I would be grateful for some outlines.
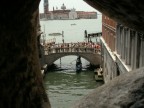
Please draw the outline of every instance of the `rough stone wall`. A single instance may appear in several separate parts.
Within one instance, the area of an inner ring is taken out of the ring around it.
[[[43,84],[43,80],[40,71],[40,66],[39,62],[37,46],[37,42],[36,38],[37,34],[37,11],[39,4],[40,0],[25,0],[23,1],[19,0],[11,1],[13,0],[4,1],[2,0],[0,4],[0,108],[42,108],[43,103],[48,103],[46,108],[50,108],[49,100],[48,99],[45,92]]]
[[[143,2],[140,0],[118,0],[120,1],[114,0],[83,0],[104,14],[117,21],[118,22],[122,23],[121,24],[129,26],[129,27],[137,30],[143,32],[144,24],[144,11],[143,13],[144,9]]]
[[[88,95],[86,96],[82,99],[76,102],[72,108],[144,108],[144,72],[144,66],[143,68],[127,73],[115,78],[111,81],[109,83],[102,85],[104,86],[99,87],[92,92]]]

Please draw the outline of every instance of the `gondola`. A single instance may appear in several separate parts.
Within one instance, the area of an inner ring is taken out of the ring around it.
[[[79,55],[76,61],[76,72],[81,72],[82,71],[82,67],[81,58]]]

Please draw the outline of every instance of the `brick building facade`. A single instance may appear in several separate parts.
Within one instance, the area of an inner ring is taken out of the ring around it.
[[[102,17],[102,36],[101,40],[102,44],[103,65],[102,64],[104,75],[103,73],[105,82],[107,82],[117,76],[131,71],[139,68],[143,66],[144,66],[144,35],[141,33],[116,22],[103,14]]]
[[[112,51],[115,51],[115,47],[116,35],[116,22],[108,17],[104,15],[102,15],[102,30],[103,36],[102,34],[103,38],[109,47]]]

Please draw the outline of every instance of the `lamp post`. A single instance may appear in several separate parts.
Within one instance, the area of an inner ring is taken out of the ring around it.
[[[64,44],[64,31],[62,31],[62,41]]]
[[[85,42],[87,42],[87,36],[88,38],[87,34],[87,30],[85,30],[84,33]]]
[[[64,45],[64,31],[62,31],[62,42]],[[61,57],[60,59],[60,68],[61,66]]]
[[[44,24],[44,28],[43,39],[43,46],[45,43],[46,37],[45,30],[45,26]]]

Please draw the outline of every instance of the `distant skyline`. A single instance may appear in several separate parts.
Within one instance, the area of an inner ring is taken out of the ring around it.
[[[52,11],[54,6],[55,10],[57,6],[58,9],[61,9],[62,3],[63,5],[63,2],[66,7],[66,9],[70,9],[74,8],[78,11],[97,11],[99,13],[97,10],[90,6],[85,2],[82,0],[49,0],[49,10]],[[43,14],[43,1],[45,0],[41,0],[39,8],[41,14],[42,12]]]

